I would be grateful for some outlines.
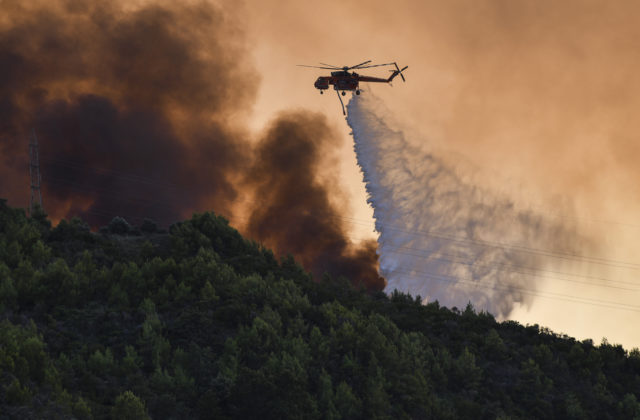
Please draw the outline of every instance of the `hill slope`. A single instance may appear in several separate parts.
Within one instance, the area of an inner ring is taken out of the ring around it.
[[[463,311],[427,304],[404,294],[368,294],[350,287],[348,280],[325,277],[316,282],[289,257],[279,262],[269,250],[243,238],[222,218],[206,212],[171,227],[170,232],[159,232],[149,223],[134,231],[119,219],[96,235],[81,220],[63,221],[53,230],[43,213],[30,218],[0,201],[0,390],[0,418],[293,418],[342,419],[397,418],[640,418],[640,352],[604,343],[599,346],[555,334],[536,325],[524,327],[515,322],[497,323],[490,314],[476,313],[470,305]]]

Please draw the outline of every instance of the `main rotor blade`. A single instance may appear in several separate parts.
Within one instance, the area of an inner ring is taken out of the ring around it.
[[[342,67],[332,65],[324,63],[319,63],[322,65],[330,67],[337,69],[342,69]]]
[[[358,69],[362,69],[376,67],[383,66],[394,65],[394,63],[386,63],[384,64],[379,64],[366,66],[360,67],[358,67]]]
[[[336,70],[336,68],[330,67],[321,67],[317,66],[301,65],[296,65],[302,67],[314,68],[325,69],[332,70]]]
[[[349,67],[349,69],[353,69],[363,65],[371,62],[371,60],[367,60],[369,61],[366,61],[362,63]]]

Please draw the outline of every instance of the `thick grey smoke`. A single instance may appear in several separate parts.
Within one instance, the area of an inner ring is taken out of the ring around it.
[[[469,300],[476,308],[486,310],[498,316],[508,316],[517,301],[528,306],[536,295],[542,269],[571,263],[567,257],[582,240],[567,224],[561,226],[529,211],[518,209],[513,201],[479,187],[461,176],[456,167],[434,152],[416,145],[416,139],[408,139],[404,132],[390,127],[383,118],[387,112],[371,94],[366,97],[353,97],[348,106],[348,122],[353,131],[358,162],[363,172],[370,203],[373,207],[379,246],[381,275],[388,280],[387,291],[397,289],[451,306],[463,307]]]

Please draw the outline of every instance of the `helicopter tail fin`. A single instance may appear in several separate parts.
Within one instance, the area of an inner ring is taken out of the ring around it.
[[[391,69],[392,73],[388,80],[386,81],[390,82],[398,75],[400,75],[404,83],[406,80],[403,74],[402,73],[404,70],[408,68],[408,66],[403,67],[405,68],[400,69],[396,62],[392,63],[395,65],[396,69],[397,70],[392,70]]]

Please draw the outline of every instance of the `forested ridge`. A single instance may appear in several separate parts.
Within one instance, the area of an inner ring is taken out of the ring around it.
[[[488,313],[476,312],[470,304],[463,310],[438,306],[437,302],[424,305],[410,295],[366,292],[343,277],[314,279],[291,258],[277,259],[272,252],[242,237],[225,219],[212,213],[198,214],[163,231],[148,221],[134,228],[118,217],[95,234],[79,218],[60,222],[54,229],[41,210],[29,218],[0,199],[0,419],[56,418],[101,419],[273,418],[318,419],[426,418],[441,419],[549,418],[640,419],[640,352],[604,342],[599,345],[556,334],[537,325],[523,326],[513,321],[499,323]]]

